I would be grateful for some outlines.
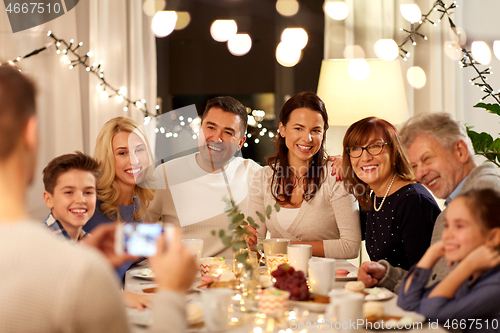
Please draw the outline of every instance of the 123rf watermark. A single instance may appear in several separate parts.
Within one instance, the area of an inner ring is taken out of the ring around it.
[[[8,15],[10,23],[13,33],[32,28],[50,21],[68,12],[78,4],[79,0],[40,0],[36,1],[24,0],[4,0],[5,10]]]

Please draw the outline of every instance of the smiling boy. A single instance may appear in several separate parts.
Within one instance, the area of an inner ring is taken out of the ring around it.
[[[72,154],[67,154],[57,157],[51,161],[43,171],[43,179],[45,190],[43,195],[46,206],[52,211],[44,222],[54,234],[57,234],[77,244],[86,234],[82,228],[92,216],[94,214],[96,205],[96,186],[99,175],[98,169],[99,165],[94,159],[80,152],[76,152]]]

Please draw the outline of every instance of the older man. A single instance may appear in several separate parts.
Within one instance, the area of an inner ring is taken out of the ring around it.
[[[448,113],[432,113],[413,117],[404,126],[401,132],[402,139],[408,153],[409,159],[414,169],[417,180],[425,186],[438,198],[446,199],[445,206],[460,193],[473,189],[490,188],[500,191],[500,177],[496,167],[491,163],[487,163],[477,166],[474,160],[474,151],[464,125],[452,119]],[[362,264],[358,272],[358,280],[363,281],[367,287],[377,285],[393,290],[397,290],[406,271],[400,268],[393,267],[387,262],[383,260],[377,262],[366,262]],[[446,262],[442,257],[434,267],[428,285],[434,284],[447,275],[451,268],[447,266]],[[445,210],[438,217],[435,224],[431,241],[433,243],[441,239],[441,234],[444,228]]]

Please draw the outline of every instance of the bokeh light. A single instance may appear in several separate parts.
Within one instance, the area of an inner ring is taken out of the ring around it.
[[[349,74],[350,74],[355,80],[362,81],[368,78],[371,72],[370,66],[369,65],[367,61],[363,59],[354,59],[349,62],[348,69]]]
[[[401,13],[405,19],[411,23],[413,23],[417,22],[421,19],[422,15],[419,7],[415,4],[402,4],[401,6],[400,4],[400,9]]]
[[[283,32],[281,36],[281,41],[286,43],[295,45],[297,48],[302,49],[307,45],[308,39],[308,35],[306,31],[302,28],[288,28],[283,31]]]
[[[247,34],[236,34],[229,39],[227,43],[227,46],[230,53],[236,56],[242,56],[248,53],[250,50],[252,46],[252,42],[251,37]]]
[[[212,24],[210,30],[211,35],[213,39],[219,42],[223,42],[227,41],[237,33],[237,23],[233,20],[215,20]]]
[[[292,44],[282,42],[277,45],[276,51],[276,58],[279,64],[285,67],[292,67],[296,65],[300,61],[301,55],[301,50]]]
[[[191,17],[189,13],[184,11],[177,11],[177,19],[176,23],[175,30],[181,30],[187,27],[189,24],[191,20]]]
[[[455,41],[445,41],[444,44],[444,50],[446,55],[451,59],[456,60],[460,60],[462,57],[461,46]]]
[[[283,16],[287,17],[295,15],[298,11],[299,9],[299,5],[298,1],[294,0],[278,0],[276,3],[276,9],[279,14]]]
[[[162,10],[165,8],[166,2],[165,0],[146,0],[143,4],[143,12],[148,16],[154,16],[157,12]]]
[[[343,20],[347,17],[349,13],[349,9],[346,3],[342,1],[327,1],[324,6],[324,10],[327,14],[327,15],[333,19],[338,20]]]
[[[467,41],[467,35],[464,29],[460,27],[454,27],[456,28],[449,29],[449,33],[451,40],[458,42],[458,44],[464,46]]]
[[[399,53],[399,48],[395,41],[392,39],[380,39],[375,43],[374,48],[375,53],[379,59],[386,61],[391,61],[397,58],[397,57]]]
[[[177,15],[175,11],[159,11],[154,15],[152,22],[152,29],[157,37],[164,37],[170,34],[174,30],[176,23],[177,19]]]
[[[496,57],[496,58],[500,60],[500,41],[496,40],[495,42],[494,40],[493,46],[493,50]]]
[[[416,89],[420,89],[425,86],[426,82],[426,75],[424,71],[421,67],[417,66],[413,66],[408,69],[407,74],[407,79],[410,85]]]
[[[345,59],[361,59],[365,58],[365,53],[362,47],[358,45],[348,45],[344,48],[343,55]]]
[[[487,44],[485,42],[481,41],[473,41],[471,45],[471,50],[473,58],[478,62],[483,65],[486,65],[490,63],[491,59],[491,51]]]

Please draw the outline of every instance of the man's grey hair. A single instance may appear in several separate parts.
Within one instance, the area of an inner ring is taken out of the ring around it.
[[[400,132],[402,142],[407,150],[419,135],[426,135],[435,139],[442,144],[443,147],[451,151],[452,151],[457,141],[462,140],[466,143],[470,157],[473,158],[474,154],[474,149],[471,141],[467,134],[466,128],[464,124],[453,119],[450,114],[443,112],[437,113],[426,113],[415,116],[409,119],[403,126]]]

